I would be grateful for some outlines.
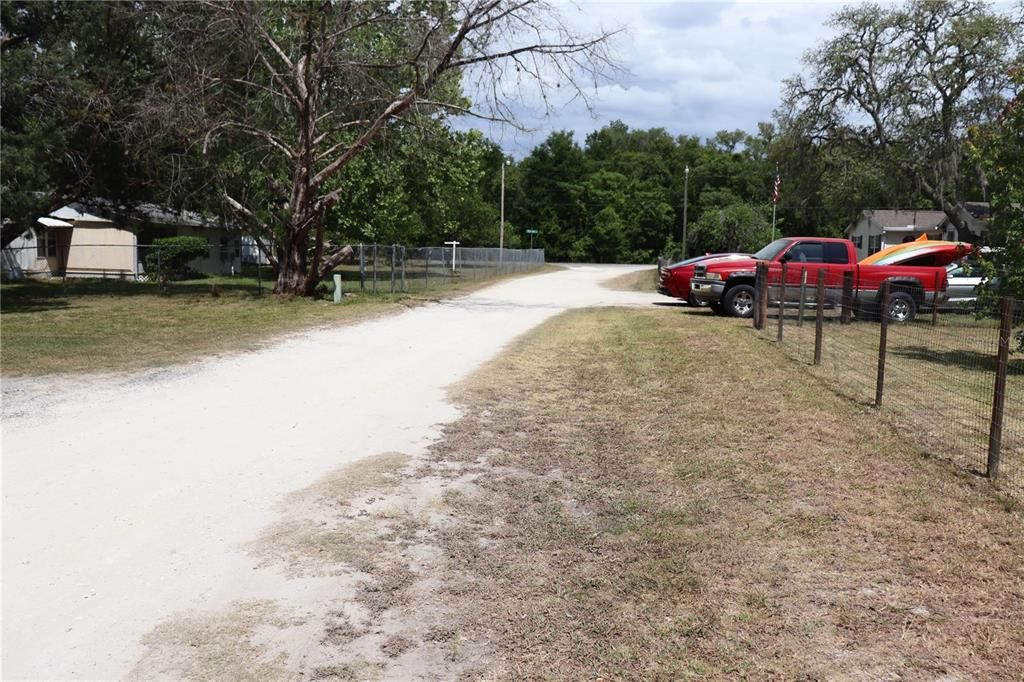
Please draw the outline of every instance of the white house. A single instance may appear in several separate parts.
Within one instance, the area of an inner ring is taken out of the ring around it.
[[[188,264],[193,271],[215,274],[227,274],[241,269],[241,244],[239,230],[228,228],[192,212],[173,212],[152,204],[143,204],[128,212],[112,212],[110,217],[97,215],[100,211],[74,202],[38,219],[37,224],[10,243],[3,251],[0,261],[4,279],[15,279],[25,276],[52,276],[137,278],[145,273],[144,261],[153,238],[173,236],[198,236],[206,239],[210,246],[208,255],[194,260]]]
[[[884,248],[915,239],[925,233],[931,239],[976,243],[987,231],[988,204],[978,202],[964,204],[969,214],[967,234],[963,234],[952,225],[944,212],[932,210],[894,210],[872,209],[862,211],[858,218],[845,229],[845,236],[853,242],[858,251],[858,258],[864,258]]]

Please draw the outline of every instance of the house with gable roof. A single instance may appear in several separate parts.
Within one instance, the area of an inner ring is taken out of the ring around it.
[[[857,249],[860,260],[887,247],[916,239],[924,234],[930,239],[976,243],[982,240],[988,229],[989,204],[980,202],[966,202],[964,206],[968,214],[968,224],[966,234],[956,229],[943,211],[929,210],[903,210],[869,209],[863,211],[844,231],[844,236],[852,241]]]
[[[26,276],[107,277],[136,279],[145,276],[144,260],[154,238],[176,236],[196,236],[206,239],[210,247],[207,256],[195,259],[188,265],[193,271],[211,274],[227,274],[240,271],[242,242],[239,230],[192,212],[175,212],[153,204],[142,204],[131,209],[112,209],[97,201],[96,206],[72,203],[38,219],[36,224],[4,248],[0,260],[4,279],[16,279]]]

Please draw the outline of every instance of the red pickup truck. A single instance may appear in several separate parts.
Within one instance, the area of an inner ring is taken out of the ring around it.
[[[812,291],[816,285],[819,271],[825,271],[826,304],[836,306],[841,300],[845,272],[853,272],[854,310],[870,308],[880,302],[883,283],[890,282],[890,319],[903,322],[912,321],[918,308],[942,302],[947,285],[945,265],[963,257],[970,246],[959,244],[937,248],[924,260],[918,255],[914,265],[858,265],[855,246],[849,240],[812,237],[789,237],[774,241],[756,253],[750,261],[714,259],[697,264],[691,283],[691,292],[696,299],[712,305],[716,312],[739,317],[749,317],[753,314],[755,269],[757,261],[767,261],[769,270],[769,301],[778,302],[782,265],[787,262],[787,300],[798,301],[802,274],[806,270],[808,291]]]

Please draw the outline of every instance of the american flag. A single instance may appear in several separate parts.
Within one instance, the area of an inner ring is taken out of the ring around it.
[[[777,174],[775,178],[774,183],[772,194],[772,201],[775,205],[779,202],[780,194],[780,176]]]

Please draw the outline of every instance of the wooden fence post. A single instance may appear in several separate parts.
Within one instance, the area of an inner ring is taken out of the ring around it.
[[[885,377],[885,369],[887,349],[887,335],[890,313],[889,309],[890,303],[890,283],[887,281],[883,283],[882,292],[882,298],[880,312],[880,329],[878,363],[876,382],[875,407],[879,407],[882,403]]]
[[[1007,297],[1003,297],[1001,303],[1001,320],[998,344],[996,378],[993,400],[993,406],[990,427],[988,456],[987,461],[987,476],[991,479],[997,478],[999,474],[1003,417],[1010,342],[1014,308],[1014,299]]]
[[[763,329],[764,323],[764,319],[761,314],[762,307],[760,302],[765,298],[766,280],[766,276],[767,272],[764,264],[759,262],[755,267],[754,297],[752,315],[752,320],[754,329],[759,330]]]
[[[850,324],[852,319],[853,307],[853,271],[846,271],[843,276],[842,308],[840,322],[842,324]]]
[[[806,289],[807,281],[807,271],[806,266],[801,266],[800,298],[798,308],[798,317],[797,326],[802,327],[803,325],[803,319],[805,312]]]
[[[786,295],[786,282],[788,267],[788,263],[783,262],[781,270],[780,297],[778,308],[778,321],[777,340],[780,344],[783,340],[784,331],[784,310]]]
[[[818,272],[816,298],[816,325],[815,336],[814,365],[820,365],[821,361],[823,334],[824,304],[825,298],[825,269],[819,269]]]

